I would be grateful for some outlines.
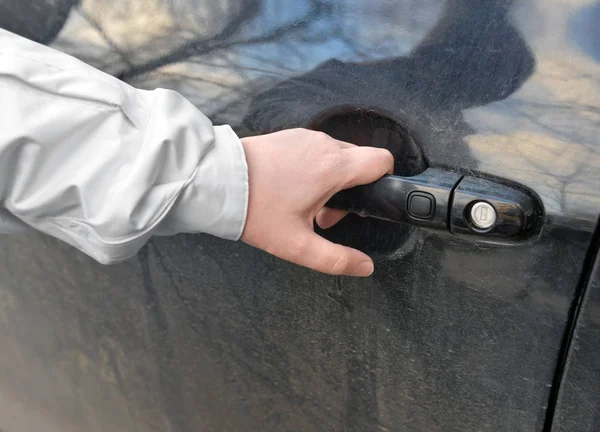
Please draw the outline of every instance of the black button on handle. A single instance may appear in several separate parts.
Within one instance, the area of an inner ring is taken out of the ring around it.
[[[407,208],[409,215],[414,218],[421,219],[428,219],[434,216],[435,208],[435,198],[431,194],[423,192],[412,192],[408,198],[408,204]]]

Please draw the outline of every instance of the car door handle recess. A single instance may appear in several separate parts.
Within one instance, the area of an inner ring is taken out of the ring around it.
[[[418,175],[410,177],[388,175],[373,183],[341,191],[332,197],[326,206],[349,211],[366,216],[439,230],[447,231],[462,237],[498,243],[512,243],[524,241],[532,237],[539,231],[542,219],[542,205],[538,198],[521,186],[510,186],[506,184],[435,168],[430,168]]]

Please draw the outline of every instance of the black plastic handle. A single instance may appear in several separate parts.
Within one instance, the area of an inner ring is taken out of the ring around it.
[[[373,183],[342,191],[332,197],[327,206],[375,218],[452,232],[457,235],[498,243],[507,243],[523,241],[539,232],[543,212],[541,203],[534,194],[530,193],[520,186],[509,186],[501,183],[469,176],[464,177],[458,173],[434,168],[430,168],[421,174],[412,177],[386,176]],[[494,212],[494,224],[484,229],[478,228],[473,222],[471,210],[476,203],[483,203]]]
[[[430,168],[421,174],[412,177],[386,176],[373,183],[342,191],[337,194],[327,203],[328,207],[346,210],[362,215],[397,222],[402,222],[435,228],[447,229],[448,213],[452,191],[462,177],[461,175],[453,172]],[[418,211],[427,206],[428,199],[432,210],[427,214],[423,211]]]

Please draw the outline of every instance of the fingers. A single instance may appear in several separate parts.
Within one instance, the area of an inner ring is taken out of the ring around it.
[[[354,147],[343,149],[345,173],[345,177],[342,189],[350,188],[358,185],[367,184],[375,181],[387,174],[392,174],[394,167],[394,160],[393,156],[388,150],[379,148],[367,147]]]
[[[345,217],[348,213],[347,211],[323,207],[318,212],[315,219],[318,226],[323,229],[328,229],[336,224]]]
[[[386,174],[392,174],[394,167],[394,159],[392,154],[388,150],[371,147],[359,147],[353,144],[342,141],[336,140],[339,146],[343,149],[345,162],[344,165],[345,177],[341,189],[349,188],[357,185],[370,183],[377,180]],[[316,216],[315,220],[318,226],[323,229],[327,229],[335,225],[349,213],[346,211],[324,207],[319,210]]]
[[[365,254],[357,250],[330,242],[312,231],[307,227],[299,236],[296,247],[286,248],[289,252],[280,257],[292,262],[312,269],[324,273],[335,275],[343,275],[365,277],[369,276],[373,273],[374,267],[373,261]]]

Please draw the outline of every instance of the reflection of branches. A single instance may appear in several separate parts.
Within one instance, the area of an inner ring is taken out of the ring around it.
[[[228,40],[235,34],[239,32],[245,22],[256,15],[259,9],[260,0],[245,0],[244,5],[219,34],[208,39],[203,38],[190,41],[161,57],[141,65],[135,66],[120,74],[118,78],[125,80],[150,72],[158,68],[175,62],[179,62],[193,56],[206,54],[213,51],[238,45],[251,45],[276,41],[287,34],[295,32],[308,26],[323,13],[326,4],[324,0],[312,0],[311,7],[304,17],[279,27],[265,35],[252,38],[237,40]]]
[[[261,0],[246,0],[233,17],[228,22],[220,33],[209,38],[200,38],[186,42],[181,46],[176,48],[172,51],[156,59],[151,60],[146,63],[132,67],[118,75],[118,78],[125,80],[136,76],[142,74],[150,72],[155,69],[172,63],[181,61],[195,55],[203,54],[217,48],[224,41],[231,37],[243,27],[244,23],[255,17],[259,10]]]
[[[210,62],[203,61],[199,60],[190,60],[189,63],[193,64],[197,64],[201,66],[205,66],[213,68],[239,71],[240,70],[251,72],[256,72],[264,74],[274,75],[279,76],[285,76],[280,72],[267,69],[263,68],[240,65],[226,64],[221,64]]]
[[[276,68],[279,70],[287,71],[292,73],[296,73],[297,71],[290,67],[286,65],[284,61],[280,57],[274,58],[269,57],[271,56],[264,56],[254,53],[244,52],[244,57],[249,59],[256,60],[256,62],[262,65],[269,66]],[[272,71],[268,73],[273,73]]]
[[[600,114],[600,109],[595,106],[584,104],[553,103],[539,102],[524,101],[517,98],[513,98],[513,102],[528,106],[534,108],[543,109],[562,110],[566,110],[570,111],[577,110],[581,112],[588,112],[593,113]]]
[[[125,53],[107,34],[97,20],[90,15],[83,7],[79,7],[78,10],[79,14],[97,31],[109,47],[115,51],[123,61],[130,69],[134,65],[130,62],[128,57]]]
[[[569,205],[580,200],[577,193],[572,189],[585,186],[586,190],[585,196],[590,197],[590,169],[593,169],[598,152],[596,147],[587,135],[580,132],[585,117],[584,113],[597,113],[596,108],[585,104],[567,103],[553,103],[533,102],[521,99],[508,99],[497,103],[515,112],[518,118],[526,120],[536,127],[544,131],[544,135],[537,140],[520,135],[518,140],[526,145],[515,148],[518,154],[527,164],[530,169],[518,169],[519,172],[533,175],[540,186],[545,183],[545,188],[538,188],[537,192],[542,196],[549,199],[548,203],[555,205],[560,213],[566,213]],[[557,124],[549,122],[546,118],[547,112],[558,113],[564,118],[563,123],[568,129]],[[506,135],[505,130],[488,127],[489,131],[498,135]],[[558,145],[552,145],[548,139],[558,140]],[[579,149],[574,149],[575,144]]]
[[[338,36],[341,41],[352,50],[353,53],[360,59],[364,60],[370,58],[370,56],[366,49],[361,46],[357,43],[343,31],[340,31]]]
[[[195,75],[191,74],[175,73],[158,73],[156,78],[161,79],[173,79],[190,81],[201,82],[213,85],[222,88],[231,89],[236,87],[229,84],[214,80],[209,79]]]
[[[527,119],[538,126],[548,131],[553,135],[561,138],[568,142],[574,142],[574,136],[561,130],[555,126],[551,126],[541,120],[537,117],[522,109],[518,105],[515,101],[511,101],[505,100],[500,103],[508,106],[516,112],[522,117]],[[595,151],[597,146],[594,142],[590,142],[586,140],[575,140]],[[577,105],[570,108],[577,111],[581,111],[580,106]],[[554,110],[557,107],[553,107]]]

